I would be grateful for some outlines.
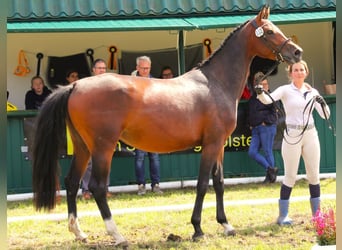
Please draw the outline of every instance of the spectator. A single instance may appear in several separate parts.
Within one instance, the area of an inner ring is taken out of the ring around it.
[[[74,82],[78,80],[79,79],[79,75],[77,70],[71,69],[72,70],[68,70],[66,74],[66,82],[67,80],[66,84],[69,84]]]
[[[172,70],[170,66],[164,66],[161,71],[160,78],[163,79],[169,79],[174,77],[173,71]]]
[[[280,190],[279,209],[279,215],[276,222],[280,225],[288,225],[292,224],[292,219],[288,216],[289,200],[292,190],[295,184],[300,160],[302,156],[305,166],[307,179],[309,183],[310,202],[312,215],[314,215],[320,206],[320,179],[319,175],[320,159],[320,146],[318,134],[316,129],[312,112],[314,108],[323,119],[329,118],[330,114],[330,110],[323,98],[316,89],[309,85],[305,80],[309,74],[309,70],[306,61],[301,61],[288,66],[288,73],[291,83],[279,87],[268,95],[263,90],[261,85],[256,90],[258,94],[257,98],[263,103],[268,104],[281,99],[286,115],[286,128],[283,139],[281,151],[284,165],[285,176]]]
[[[81,189],[82,187],[82,193],[83,199],[87,200],[91,198],[91,194],[88,187],[91,175],[92,169],[92,163],[91,158],[90,161],[89,160],[88,165],[83,177],[82,182]],[[93,63],[93,65],[92,70],[94,75],[97,75],[105,73],[107,68],[106,63],[103,59],[96,59]],[[107,197],[110,197],[111,195],[108,189],[109,185],[110,175],[110,173],[107,180]]]
[[[152,192],[159,194],[163,193],[160,188],[159,184],[160,180],[160,164],[159,155],[156,153],[147,152],[137,149],[135,151],[135,168],[136,178],[138,186],[138,195],[145,195],[146,191],[145,170],[144,165],[145,154],[148,154],[149,160],[149,165],[151,182]],[[147,77],[151,78],[150,72],[151,68],[151,61],[149,57],[145,56],[141,56],[136,59],[136,71],[132,71],[132,75],[143,77]]]
[[[106,73],[107,69],[107,67],[106,62],[102,59],[96,59],[93,63],[93,68],[92,68],[94,75],[99,75],[105,73]]]
[[[51,90],[48,89],[45,85],[43,78],[39,76],[34,76],[31,80],[31,90],[27,91],[26,95],[25,96],[25,109],[28,110],[35,110],[40,109],[41,106],[46,97],[51,94]]]
[[[257,98],[256,92],[251,97],[248,102],[249,108],[249,122],[252,132],[251,144],[250,144],[248,152],[249,156],[253,159],[264,168],[266,172],[266,176],[263,183],[274,183],[276,180],[278,170],[275,166],[275,162],[273,152],[273,146],[274,140],[276,133],[277,128],[276,123],[277,119],[276,110],[273,104],[269,104],[267,105],[260,102]],[[260,82],[259,82],[265,75],[261,72],[257,72],[254,77],[253,85],[262,84],[264,91],[269,92],[268,80],[266,78]],[[263,150],[263,154],[259,151]]]

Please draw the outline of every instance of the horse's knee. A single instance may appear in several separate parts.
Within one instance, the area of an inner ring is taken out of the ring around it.
[[[197,184],[197,196],[199,196],[204,197],[208,189],[209,185],[209,180],[208,182],[204,182],[200,183]]]

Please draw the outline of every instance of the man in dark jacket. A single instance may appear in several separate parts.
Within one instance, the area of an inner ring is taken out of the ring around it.
[[[266,174],[265,181],[264,179],[263,183],[272,183],[276,181],[277,173],[278,169],[274,166],[275,162],[273,152],[273,147],[274,139],[276,134],[277,126],[276,124],[277,120],[276,110],[273,104],[266,105],[260,102],[257,98],[255,91],[249,100],[249,122],[252,133],[251,143],[250,144],[248,154],[253,159],[259,164],[265,168]],[[260,81],[265,75],[261,72],[255,73],[253,85],[262,84],[264,91],[269,91],[268,82],[266,78],[260,82]],[[261,152],[262,149],[263,155]]]

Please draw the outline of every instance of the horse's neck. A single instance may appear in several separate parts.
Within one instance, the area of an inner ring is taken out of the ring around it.
[[[222,46],[218,52],[214,54],[207,65],[205,65],[206,69],[205,70],[210,78],[214,78],[218,82],[226,89],[229,89],[229,91],[235,98],[239,98],[243,88],[246,82],[249,72],[249,68],[254,55],[249,53],[249,40],[245,33],[240,30],[236,32],[238,33],[232,35]]]

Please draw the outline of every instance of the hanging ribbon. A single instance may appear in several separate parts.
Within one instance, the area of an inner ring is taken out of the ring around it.
[[[36,56],[38,60],[37,63],[37,71],[36,75],[39,76],[40,75],[40,71],[41,59],[43,58],[43,54],[41,53],[37,53]]]
[[[212,51],[210,46],[211,44],[211,40],[208,38],[207,38],[203,40],[203,44],[206,48],[206,56],[209,57],[211,55]]]
[[[93,64],[94,60],[93,56],[94,52],[94,50],[89,48],[89,49],[86,50],[86,52],[87,56],[90,58],[91,66]]]
[[[115,46],[111,46],[109,47],[110,57],[108,62],[108,66],[109,65],[111,66],[109,67],[112,71],[114,69],[115,71],[117,67],[116,63],[115,54],[117,52],[117,48]]]
[[[14,72],[15,75],[20,76],[26,76],[32,70],[30,70],[28,62],[25,54],[23,50],[21,50],[19,51],[18,60],[18,64]]]

